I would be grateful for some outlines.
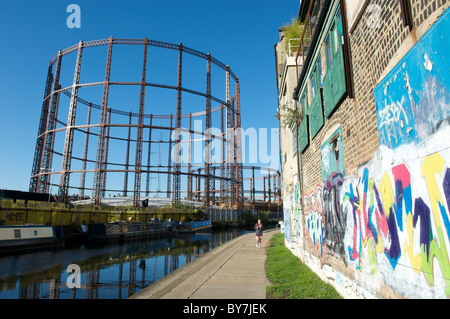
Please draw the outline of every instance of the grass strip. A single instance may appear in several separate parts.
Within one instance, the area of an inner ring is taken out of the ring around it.
[[[280,233],[275,235],[271,238],[269,247],[267,248],[266,269],[266,275],[272,284],[267,287],[266,294],[268,299],[343,299],[337,292],[333,286],[321,280],[319,276],[301,262],[299,258],[292,254],[290,250],[284,245],[284,234]]]

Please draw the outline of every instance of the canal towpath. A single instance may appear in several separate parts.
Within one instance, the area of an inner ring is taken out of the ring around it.
[[[171,273],[148,287],[129,297],[129,299],[265,299],[267,282],[265,271],[266,249],[271,237],[279,231],[279,229],[272,229],[263,232],[261,248],[257,248],[254,232],[245,234],[221,245]]]

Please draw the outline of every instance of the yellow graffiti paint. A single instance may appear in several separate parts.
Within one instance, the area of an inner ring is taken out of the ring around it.
[[[379,187],[379,191],[381,195],[383,206],[384,212],[386,216],[386,218],[389,218],[390,212],[390,208],[394,206],[395,200],[395,198],[391,182],[389,175],[385,172],[381,180]]]
[[[407,238],[408,239],[403,242],[404,251],[409,257],[410,262],[412,267],[416,273],[420,274],[421,270],[422,258],[420,254],[414,254],[413,245],[414,239],[414,235],[413,218],[412,214],[408,214],[407,216],[406,214],[406,222]]]
[[[445,244],[444,237],[439,214],[439,207],[443,202],[439,188],[436,179],[436,175],[441,176],[445,162],[440,153],[435,153],[425,158],[422,165],[422,174],[426,181],[429,196],[430,200],[430,204],[437,233],[437,237],[441,247],[439,245],[435,238],[430,241],[429,255],[422,259],[422,269],[427,280],[430,285],[434,285],[433,262],[434,256],[438,262],[447,284],[446,290],[446,294],[450,296],[450,278],[450,268],[447,250]],[[422,247],[422,253],[426,255],[425,247]]]

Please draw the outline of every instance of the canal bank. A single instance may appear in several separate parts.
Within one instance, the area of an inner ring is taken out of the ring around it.
[[[266,246],[273,235],[279,232],[279,229],[272,229],[264,232],[261,248],[256,248],[255,236],[253,232],[242,235],[204,254],[190,263],[172,272],[168,275],[133,295],[128,299],[265,299],[267,284],[265,270]]]
[[[149,239],[120,243],[86,243],[75,246],[31,252],[6,256],[0,256],[0,299],[125,299],[147,286],[151,285],[171,272],[191,262],[208,251],[215,249],[246,232],[242,230],[230,230],[226,231],[180,235],[169,238]],[[81,274],[79,288],[71,288],[66,285],[70,274],[67,269],[71,265],[76,265],[80,267]]]

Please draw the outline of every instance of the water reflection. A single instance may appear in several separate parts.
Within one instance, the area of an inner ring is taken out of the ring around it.
[[[87,244],[77,247],[43,251],[17,255],[0,257],[0,299],[124,299],[144,288],[217,246],[244,233],[237,231],[227,232],[216,232],[142,241],[129,242],[122,244]],[[71,264],[77,264],[81,270],[80,288],[69,288],[66,283],[69,276],[67,266]]]

